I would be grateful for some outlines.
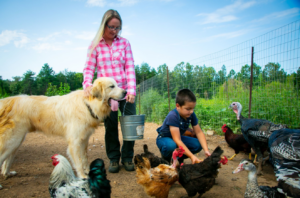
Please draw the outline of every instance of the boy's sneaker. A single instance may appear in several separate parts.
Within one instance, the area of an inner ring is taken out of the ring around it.
[[[109,167],[108,171],[111,173],[118,173],[119,171],[119,163],[115,161],[111,161]]]
[[[134,168],[134,164],[131,162],[125,162],[123,163],[122,161],[122,165],[123,164],[126,171],[134,171],[135,169]]]

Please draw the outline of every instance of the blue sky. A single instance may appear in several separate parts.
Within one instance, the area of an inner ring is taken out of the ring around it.
[[[48,63],[57,73],[65,70],[79,72],[83,71],[88,46],[98,30],[102,17],[105,11],[112,8],[118,10],[123,20],[123,29],[120,35],[130,40],[136,65],[140,65],[144,62],[156,69],[159,65],[166,64],[172,70],[180,61],[188,62],[196,58],[219,51],[253,38],[292,22],[300,19],[300,0],[262,0],[258,1],[252,0],[164,0],[47,0],[0,0],[0,75],[4,79],[10,79],[14,76],[22,76],[26,71],[30,70],[38,74],[44,63]]]

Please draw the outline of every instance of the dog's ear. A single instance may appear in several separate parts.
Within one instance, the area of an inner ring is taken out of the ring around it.
[[[92,96],[98,98],[100,100],[104,98],[104,89],[103,85],[104,86],[102,82],[97,82],[93,84],[93,89],[92,87],[91,94]]]

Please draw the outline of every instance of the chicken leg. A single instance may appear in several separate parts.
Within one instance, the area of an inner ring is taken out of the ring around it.
[[[255,164],[259,163],[255,160],[257,159],[257,154],[255,154],[255,157],[253,163]]]
[[[235,154],[231,157],[227,159],[229,160],[233,160],[233,158],[238,154]]]

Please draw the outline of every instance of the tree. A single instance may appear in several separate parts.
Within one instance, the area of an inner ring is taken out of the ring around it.
[[[157,75],[157,73],[155,69],[150,67],[147,63],[142,63],[142,64],[139,68],[139,65],[136,65],[135,68],[136,78],[137,84],[139,84],[144,81],[151,78],[156,75]]]
[[[35,73],[30,70],[27,71],[27,72],[23,74],[22,85],[22,93],[29,94],[27,95],[32,95],[33,91],[35,91]]]
[[[227,77],[227,79],[233,78],[236,74],[236,72],[232,69],[231,69]]]
[[[10,84],[10,90],[12,94],[12,95],[16,95],[21,93],[22,85],[21,79],[23,79],[19,76],[14,76],[16,77],[11,77],[15,80]]]
[[[43,95],[45,94],[49,83],[53,82],[55,73],[53,69],[47,64],[49,63],[45,63],[42,68],[40,72],[37,77],[37,88],[38,94],[42,94]]]
[[[263,71],[263,75],[264,79],[265,79],[270,82],[274,81],[285,82],[286,78],[286,72],[282,69],[279,68],[282,66],[278,63],[273,63],[269,62],[265,67]]]
[[[84,87],[82,86],[83,80],[83,73],[76,73],[75,76],[75,85],[76,89],[81,89]]]
[[[224,64],[219,72],[218,70],[218,73],[216,75],[216,80],[215,78],[216,83],[221,84],[223,84],[226,80],[226,72],[227,74],[226,70],[226,66]]]
[[[2,76],[0,76],[0,84],[1,92],[1,96],[5,95],[4,94],[4,88],[3,83]]]

